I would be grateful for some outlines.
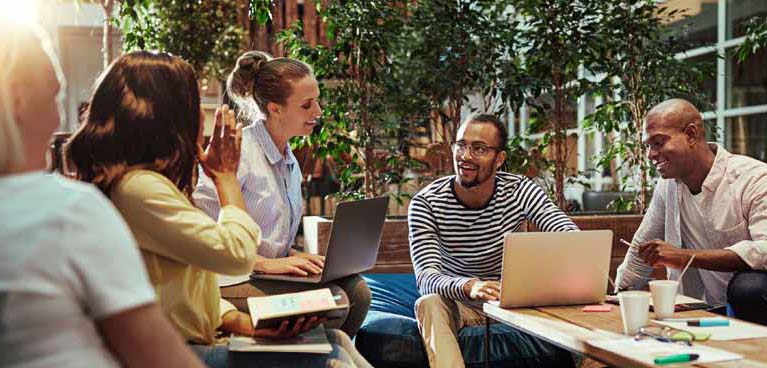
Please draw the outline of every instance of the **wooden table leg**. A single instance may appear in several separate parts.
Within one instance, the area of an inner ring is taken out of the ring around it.
[[[490,368],[490,317],[485,313],[485,321],[484,346],[484,354],[485,368]]]

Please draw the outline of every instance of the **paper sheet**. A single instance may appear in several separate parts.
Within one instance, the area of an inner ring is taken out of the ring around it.
[[[239,284],[246,282],[250,280],[250,274],[244,275],[234,276],[224,275],[218,274],[218,286],[221,287],[231,286]]]
[[[731,353],[726,351],[703,346],[698,344],[691,346],[675,343],[666,343],[651,339],[647,339],[636,341],[632,338],[624,339],[588,341],[586,343],[599,349],[606,350],[650,366],[654,365],[654,359],[658,357],[679,354],[698,354],[699,358],[694,363],[709,363],[743,359],[742,355]]]
[[[686,320],[696,320],[700,318],[691,318],[687,319],[681,319],[678,321],[652,320],[655,323],[676,329],[686,331],[697,334],[698,333],[711,334],[710,340],[716,340],[723,341],[767,337],[767,327],[762,326],[733,319],[729,319],[729,326],[699,327],[691,326],[687,326]]]
[[[290,339],[266,339],[232,335],[229,341],[229,350],[240,352],[285,352],[326,354],[332,351],[332,347],[327,339],[325,331],[321,325],[314,329]]]

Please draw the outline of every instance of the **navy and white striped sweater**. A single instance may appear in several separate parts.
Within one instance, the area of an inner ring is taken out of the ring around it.
[[[577,231],[577,227],[561,210],[552,203],[542,189],[530,179],[520,175],[498,172],[493,196],[485,208],[471,209],[462,204],[455,195],[454,175],[438,179],[415,195],[411,202],[408,214],[410,249],[418,287],[421,294],[438,294],[454,300],[468,300],[462,289],[464,284],[473,278],[500,280],[504,234],[517,230],[525,219],[542,231]]]

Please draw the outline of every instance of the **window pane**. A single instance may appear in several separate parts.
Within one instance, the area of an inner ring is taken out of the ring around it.
[[[727,39],[736,38],[745,35],[748,21],[756,16],[767,16],[767,1],[763,0],[727,0]]]
[[[767,162],[767,114],[756,114],[725,119],[726,139],[727,146],[732,153],[746,155]]]
[[[690,47],[697,47],[716,43],[717,39],[717,0],[669,0],[660,5],[659,7],[680,11],[681,12],[668,22],[673,31],[681,32],[684,40],[691,43]]]
[[[716,73],[711,72],[710,75],[706,75],[701,86],[708,97],[711,106],[704,106],[698,107],[705,111],[712,110],[716,107],[717,91]],[[705,67],[716,71],[717,54],[714,52],[713,52],[687,59],[699,63],[705,63]]]
[[[767,104],[767,51],[763,48],[755,54],[740,63],[735,55],[736,48],[727,49],[727,84],[726,88],[727,98],[727,107],[731,108]]]

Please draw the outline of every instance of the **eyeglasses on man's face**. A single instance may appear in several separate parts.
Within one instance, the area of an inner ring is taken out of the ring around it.
[[[464,141],[456,141],[451,144],[452,149],[454,154],[460,156],[464,154],[468,148],[469,152],[473,157],[478,158],[485,156],[488,153],[492,151],[497,152],[502,150],[502,148],[498,147],[489,146],[485,144],[476,142],[470,144]]]

